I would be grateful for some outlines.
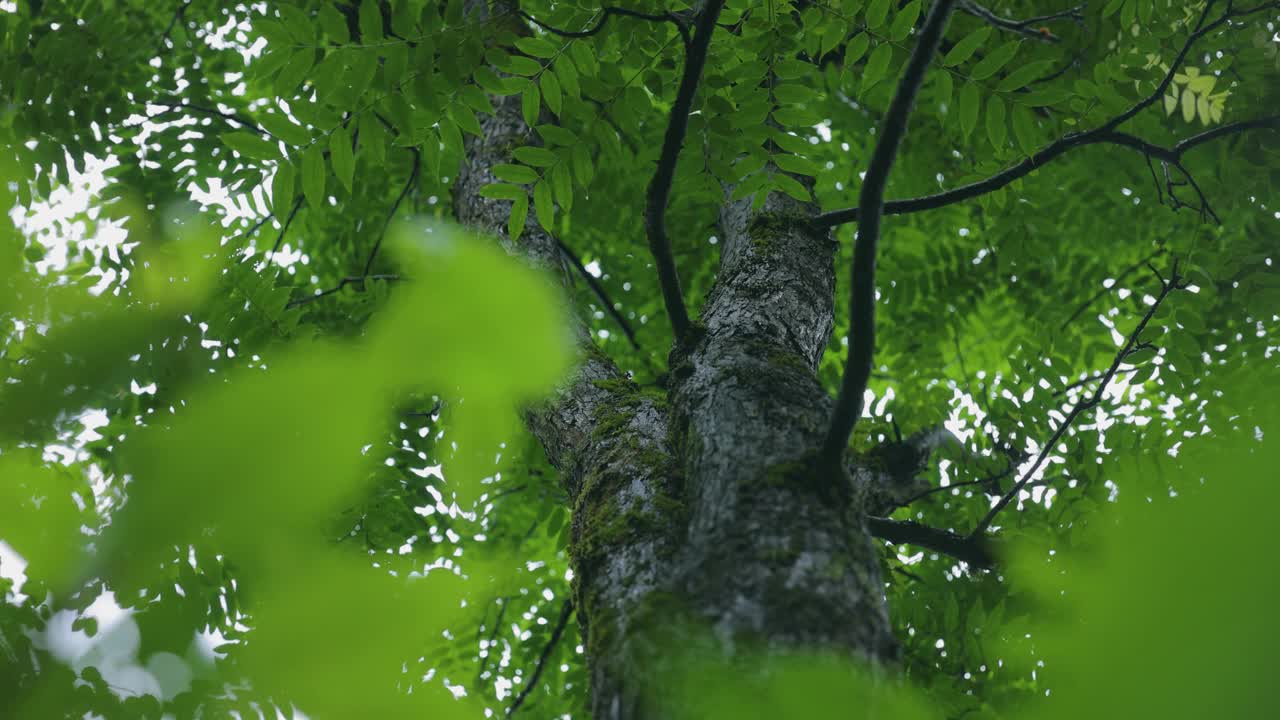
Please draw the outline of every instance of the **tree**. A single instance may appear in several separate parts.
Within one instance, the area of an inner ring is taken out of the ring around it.
[[[0,615],[6,696],[26,711],[135,717],[296,707],[317,717],[430,712],[475,718],[479,706],[548,717],[645,718],[779,713],[854,696],[853,716],[993,716],[1064,711],[1034,699],[1055,686],[1036,663],[1071,665],[1085,651],[1064,640],[1040,648],[1029,631],[1060,578],[1055,554],[1109,538],[1145,548],[1160,520],[1109,521],[1118,498],[1192,495],[1172,503],[1170,527],[1228,528],[1240,508],[1194,492],[1211,449],[1251,457],[1267,403],[1240,378],[1274,377],[1277,83],[1279,3],[1163,0],[980,4],[966,0],[598,5],[590,3],[289,0],[277,3],[23,0],[3,12],[6,206],[18,205],[3,272],[5,523],[0,535],[26,560],[29,579]],[[92,636],[104,592],[132,613],[156,692],[116,687],[100,663],[71,659],[40,639],[63,619]],[[1095,611],[1107,602],[1097,590],[1139,568],[1170,571],[1186,558],[1133,555],[1064,576]],[[208,667],[191,654],[170,674],[197,630],[226,638]],[[716,693],[735,678],[774,685],[748,701]],[[692,669],[727,663],[740,673],[686,688]],[[1183,548],[1206,580],[1215,540]],[[1232,607],[1193,591],[1174,608]],[[449,219],[489,240],[403,218]],[[437,699],[441,677],[474,705]],[[1250,678],[1243,651],[1225,684]],[[548,283],[573,307],[561,322]],[[1153,690],[1183,673],[1148,676]],[[919,689],[898,697],[896,675]],[[496,243],[520,265],[485,252]]]

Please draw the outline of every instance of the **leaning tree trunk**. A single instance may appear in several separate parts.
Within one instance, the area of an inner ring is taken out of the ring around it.
[[[646,680],[665,669],[664,637],[681,618],[704,627],[713,651],[728,659],[745,650],[817,648],[871,661],[891,660],[898,652],[889,628],[877,557],[863,521],[859,498],[826,498],[807,470],[827,424],[832,403],[814,374],[833,324],[834,243],[826,231],[814,231],[802,220],[814,208],[774,195],[758,213],[744,203],[726,202],[721,213],[722,254],[719,280],[705,303],[695,336],[672,351],[670,391],[656,394],[639,388],[594,346],[584,327],[578,327],[581,364],[552,400],[526,412],[527,425],[542,443],[572,502],[572,556],[578,618],[585,635],[591,683],[590,711],[597,720],[665,717]],[[512,241],[505,230],[511,202],[480,196],[496,164],[511,162],[510,149],[540,142],[523,120],[517,97],[493,98],[496,114],[482,120],[483,136],[466,141],[467,157],[454,188],[454,211],[461,222],[499,237],[507,250],[570,282],[557,242],[530,216],[519,239]]]

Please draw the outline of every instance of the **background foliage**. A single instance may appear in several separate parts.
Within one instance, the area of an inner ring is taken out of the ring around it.
[[[13,209],[0,239],[0,351],[7,379],[0,394],[0,587],[0,707],[19,716],[218,716],[294,706],[314,717],[421,712],[474,718],[512,705],[535,717],[581,716],[586,677],[570,606],[563,490],[512,408],[545,392],[568,365],[561,304],[548,284],[461,231],[399,218],[450,218],[455,167],[496,97],[517,96],[538,142],[512,150],[488,195],[511,200],[514,232],[531,211],[592,279],[565,290],[600,346],[645,385],[658,382],[670,343],[655,274],[641,235],[643,198],[682,67],[681,3],[642,2],[633,9],[676,19],[640,20],[579,2],[523,2],[483,24],[453,2],[20,1],[0,4],[0,206]],[[973,573],[945,556],[885,545],[886,587],[918,713],[947,717],[1121,714],[1202,717],[1216,701],[1247,717],[1275,711],[1262,673],[1277,627],[1263,603],[1276,584],[1266,514],[1277,500],[1267,478],[1268,385],[1276,380],[1278,146],[1274,131],[1259,129],[1196,146],[1172,166],[1118,143],[1081,147],[1000,190],[934,210],[890,217],[881,243],[876,395],[854,441],[860,447],[946,420],[966,445],[930,465],[932,492],[895,514],[939,527],[972,528],[1083,398],[1154,301],[1175,260],[1194,286],[1162,303],[1100,403],[1074,423],[999,527],[1010,565]],[[1170,68],[1206,3],[1180,0],[1110,0],[1074,11],[1068,2],[999,4],[1000,17],[1062,16],[1017,31],[959,12],[929,73],[889,189],[889,199],[920,197],[991,175],[1071,132],[1092,128],[1141,101],[1170,70],[1174,82],[1125,130],[1161,147],[1280,107],[1275,5],[1218,3],[1211,13],[1239,12]],[[729,2],[713,42],[673,187],[668,223],[687,297],[696,303],[716,276],[718,211],[725,198],[783,192],[834,209],[855,205],[865,165],[924,2]],[[805,657],[755,697],[728,676],[722,710],[737,718],[862,697],[820,661]],[[842,309],[820,376],[836,387],[848,323]],[[838,263],[848,264],[852,230],[840,226]],[[719,702],[709,683],[690,703]]]

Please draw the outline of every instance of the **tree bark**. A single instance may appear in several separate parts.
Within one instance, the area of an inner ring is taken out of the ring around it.
[[[775,195],[756,213],[744,202],[726,202],[721,212],[722,252],[720,277],[703,308],[693,341],[672,351],[670,392],[656,393],[637,388],[595,345],[579,324],[580,366],[549,402],[525,412],[526,424],[543,445],[572,502],[572,557],[578,618],[585,637],[591,685],[590,710],[597,720],[667,717],[653,681],[665,666],[671,629],[683,620],[711,630],[707,638],[712,654],[728,661],[748,650],[818,649],[872,662],[893,661],[898,651],[889,626],[877,555],[866,529],[861,496],[825,497],[810,469],[829,417],[831,401],[814,374],[832,329],[834,293],[833,240],[806,222],[814,208]],[[510,162],[509,149],[539,141],[522,119],[517,97],[493,98],[496,115],[482,119],[483,136],[466,141],[467,158],[454,188],[454,208],[460,222],[497,236],[507,250],[569,282],[557,242],[530,216],[520,238],[513,241],[505,230],[511,202],[480,197],[495,164]]]

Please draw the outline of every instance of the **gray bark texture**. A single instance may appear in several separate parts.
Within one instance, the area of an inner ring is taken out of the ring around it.
[[[526,422],[559,472],[572,503],[572,552],[578,621],[584,633],[591,684],[590,712],[599,720],[665,717],[658,680],[670,648],[664,644],[683,623],[710,630],[706,642],[712,655],[730,663],[745,650],[776,652],[808,647],[872,662],[893,662],[898,650],[890,630],[876,551],[864,523],[865,491],[839,497],[825,497],[810,468],[829,418],[831,400],[814,375],[833,325],[834,244],[826,230],[812,230],[804,220],[815,209],[776,195],[757,213],[744,203],[726,202],[721,212],[722,254],[719,280],[704,303],[694,340],[671,352],[669,392],[657,393],[638,388],[578,329],[581,362],[551,401],[526,411]],[[518,241],[505,233],[511,202],[480,197],[479,189],[493,181],[492,166],[510,161],[510,148],[540,142],[521,117],[518,97],[493,98],[496,116],[482,118],[483,137],[468,138],[466,160],[454,188],[454,208],[460,222],[493,235],[511,252],[569,282],[569,272],[555,241],[531,215]]]

